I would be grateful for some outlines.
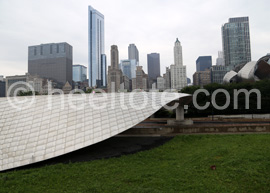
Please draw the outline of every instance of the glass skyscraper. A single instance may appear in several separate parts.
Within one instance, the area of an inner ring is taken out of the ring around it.
[[[76,82],[83,82],[87,80],[87,68],[85,66],[81,65],[73,65],[73,81]]]
[[[222,26],[222,30],[223,50],[224,54],[225,66],[229,66],[233,68],[234,67],[239,64],[245,64],[251,61],[250,37],[249,22],[249,18],[247,17],[240,17],[238,18],[230,18],[228,23],[226,23]]]
[[[156,82],[157,77],[161,76],[160,75],[160,54],[158,53],[150,53],[152,54],[147,54],[147,58],[148,72],[149,79],[153,79]]]
[[[104,15],[99,12],[92,7],[90,5],[88,8],[88,62],[89,60],[88,68],[89,86],[92,87],[106,87],[107,83],[106,70],[107,72],[106,65],[106,58],[104,48]]]
[[[121,60],[120,64],[120,68],[125,76],[127,76],[129,79],[136,78],[136,71],[137,61],[134,59],[130,59],[132,60]]]
[[[196,61],[196,72],[203,71],[207,70],[205,69],[210,69],[212,66],[212,57],[210,56],[199,56],[197,60]]]
[[[128,59],[130,60],[135,59],[138,64],[139,62],[139,52],[135,44],[130,44],[128,48]]]

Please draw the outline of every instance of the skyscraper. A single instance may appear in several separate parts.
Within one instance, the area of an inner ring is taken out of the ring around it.
[[[177,37],[174,47],[174,58],[175,64],[173,65],[171,65],[170,73],[171,81],[171,88],[174,89],[180,90],[187,85],[186,66],[183,65],[182,48],[180,41],[179,41]]]
[[[193,75],[193,85],[198,86],[204,86],[211,83],[211,70],[209,69],[205,69],[207,70],[195,72]]]
[[[227,66],[234,67],[239,64],[245,64],[251,61],[250,37],[249,22],[249,18],[247,17],[239,17],[237,18],[230,18],[228,23],[225,23],[222,27],[222,32],[223,48],[225,64]]]
[[[148,88],[148,75],[143,71],[143,67],[141,66],[137,66],[136,69],[136,78],[132,79],[132,89],[135,90],[133,89],[138,89],[147,90]]]
[[[73,65],[73,81],[76,82],[83,82],[87,80],[87,68],[85,66],[81,65],[80,65],[76,64],[78,65]]]
[[[106,76],[106,56],[104,50],[104,18],[103,14],[102,14],[90,6],[88,8],[88,58],[89,62],[88,67],[89,86],[92,87],[106,87],[106,81],[107,77]]]
[[[216,60],[216,65],[219,66],[224,66],[225,65],[224,62],[223,52],[221,51],[219,51],[218,54],[218,58]]]
[[[135,44],[130,44],[128,48],[128,59],[130,60],[135,59],[138,64],[139,62],[139,52]]]
[[[223,83],[223,79],[226,74],[226,73],[230,71],[230,68],[226,66],[216,65],[217,66],[212,66],[211,69],[211,82],[213,83],[217,83],[221,84]]]
[[[4,79],[3,76],[0,76],[0,97],[5,97],[6,96],[6,92],[4,91],[6,91],[5,84],[6,84]]]
[[[165,87],[166,89],[170,89],[171,87],[171,71],[169,67],[166,67],[165,80]]]
[[[147,54],[148,73],[149,83],[150,83],[149,87],[151,88],[152,84],[157,82],[157,77],[161,76],[160,75],[160,54],[158,53],[150,53],[152,54]]]
[[[122,70],[123,74],[124,75],[128,77],[129,79],[136,78],[136,71],[137,61],[134,59],[130,60],[121,60],[120,65],[120,69]]]
[[[178,39],[177,37],[174,48],[174,65],[179,66],[183,66],[183,62],[182,49],[181,43]]]
[[[197,60],[196,61],[196,70],[197,72],[201,71],[205,71],[206,69],[210,69],[212,65],[212,57],[210,56],[199,56]]]
[[[32,46],[28,46],[28,73],[32,75],[37,75],[43,78],[51,79],[57,82],[60,89],[68,81],[72,85],[72,62],[73,64],[72,47],[67,43],[51,43],[49,44],[44,44]]]
[[[108,92],[114,92],[115,90],[117,93],[120,88],[120,84],[122,83],[122,72],[119,68],[119,56],[118,47],[116,45],[112,45],[111,48],[111,66],[109,66],[108,71]]]

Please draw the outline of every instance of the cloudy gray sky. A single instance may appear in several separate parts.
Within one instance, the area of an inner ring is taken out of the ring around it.
[[[195,69],[195,62],[198,56],[209,55],[213,56],[213,63],[215,63],[218,51],[222,50],[221,29],[222,24],[226,23],[230,17],[249,16],[250,20],[251,42],[252,60],[256,60],[270,51],[269,0],[187,0],[112,0],[16,0],[0,0],[0,75],[8,76],[9,75],[24,74],[27,70],[27,47],[31,45],[38,45],[42,43],[48,43],[67,42],[73,46],[73,63],[87,65],[88,34],[87,20],[89,4],[105,15],[105,51],[109,60],[110,46],[114,44],[118,46],[120,59],[126,59],[128,56],[128,46],[131,42],[136,44],[140,53],[140,64],[143,65],[145,71],[147,71],[147,54],[154,52],[160,53],[161,59],[161,73],[165,73],[165,67],[173,63],[173,48],[175,40],[178,37],[182,44],[183,50],[183,59],[184,63],[187,67],[187,74],[191,79]]]

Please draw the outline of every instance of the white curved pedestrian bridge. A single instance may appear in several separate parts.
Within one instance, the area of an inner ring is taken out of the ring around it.
[[[122,93],[75,95],[52,95],[46,96],[24,97],[0,98],[0,171],[14,168],[42,161],[72,152],[105,140],[122,132],[132,127],[141,122],[153,114],[165,105],[173,101],[177,101],[182,98],[187,98],[191,96],[187,94],[171,93],[152,93],[139,92],[135,93]]]

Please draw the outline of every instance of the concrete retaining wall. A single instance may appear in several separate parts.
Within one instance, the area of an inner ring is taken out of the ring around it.
[[[200,125],[184,126],[161,126],[157,128],[157,126],[137,126],[122,133],[122,135],[156,135],[177,134],[181,134],[202,133],[265,133],[269,132],[270,134],[270,125],[268,124],[263,124],[259,125],[230,125],[204,126]]]

